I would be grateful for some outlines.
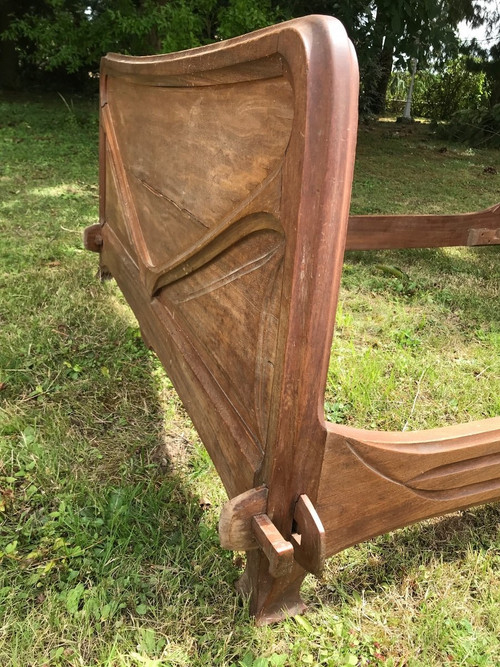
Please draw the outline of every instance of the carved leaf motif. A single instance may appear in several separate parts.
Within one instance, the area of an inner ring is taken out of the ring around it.
[[[471,439],[466,436],[441,443],[435,442],[408,444],[386,443],[382,445],[377,443],[360,442],[350,439],[346,440],[349,448],[358,459],[375,473],[396,484],[400,484],[418,495],[432,500],[445,501],[489,494],[500,493],[500,441],[491,434],[485,434],[483,442],[466,442]]]
[[[279,223],[268,214],[258,214],[260,227],[266,227],[247,234],[228,247],[223,243],[221,252],[215,256],[203,250],[189,261],[200,265],[194,271],[180,265],[178,269],[181,277],[163,287],[156,298],[174,313],[176,318],[194,339],[207,367],[224,391],[262,449],[267,429],[277,338],[278,313],[284,240],[282,232],[278,232]],[[256,229],[253,223],[249,226],[241,225],[240,231]]]

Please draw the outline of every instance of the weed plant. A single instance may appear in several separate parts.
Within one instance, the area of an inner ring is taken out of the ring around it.
[[[242,557],[219,549],[216,523],[225,492],[171,384],[156,359],[142,344],[135,320],[113,282],[100,283],[96,277],[97,257],[82,250],[82,230],[97,220],[97,103],[54,98],[2,98],[0,107],[0,666],[223,666],[246,667],[313,665],[500,665],[500,544],[498,507],[490,505],[413,526],[351,548],[329,560],[323,579],[308,578],[303,591],[310,613],[273,627],[256,628],[232,586],[242,567]],[[353,253],[347,255],[326,395],[326,412],[330,421],[381,429],[424,428],[500,414],[499,248]],[[352,208],[354,212],[457,212],[484,208],[500,199],[499,153],[439,143],[426,127],[399,130],[395,124],[387,122],[361,128]]]

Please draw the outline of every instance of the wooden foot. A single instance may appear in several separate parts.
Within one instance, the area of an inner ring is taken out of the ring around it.
[[[306,607],[300,596],[300,588],[306,573],[302,567],[294,562],[292,569],[287,575],[277,578],[272,577],[269,572],[269,562],[265,555],[259,550],[247,552],[247,566],[236,586],[238,592],[244,595],[250,595],[250,613],[255,616],[256,625],[264,625],[281,621],[288,617],[303,613]]]

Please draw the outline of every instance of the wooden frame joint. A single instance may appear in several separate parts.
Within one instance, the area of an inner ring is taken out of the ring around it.
[[[326,549],[325,530],[321,521],[312,503],[306,494],[301,494],[298,499],[295,508],[292,534],[290,539],[294,549],[294,555],[295,561],[301,565],[307,571],[319,576],[323,569],[326,556]]]
[[[467,240],[467,246],[472,246],[491,245],[500,244],[500,227],[498,228],[480,228],[470,229]]]
[[[269,560],[269,572],[273,577],[278,578],[289,574],[293,568],[294,558],[294,549],[292,544],[283,537],[266,513],[267,507],[268,489],[264,485],[245,492],[228,501],[223,507],[219,523],[219,534],[221,546],[226,549],[242,551],[249,551],[260,548]]]
[[[295,561],[307,571],[319,576],[323,568],[326,555],[325,531],[321,521],[312,503],[305,493],[298,497],[294,512],[292,534],[289,541],[285,539],[266,513],[267,509],[268,489],[264,485],[247,491],[228,501],[223,507],[219,523],[219,534],[221,546],[226,549],[238,551],[249,551],[261,548],[269,561],[269,573],[276,578],[290,574]]]
[[[222,508],[219,523],[219,537],[222,548],[237,551],[247,551],[259,548],[259,545],[255,537],[252,524],[252,518],[257,515],[265,514],[267,510],[268,489],[264,485],[249,490],[229,500]]]
[[[269,572],[273,577],[277,578],[288,575],[292,570],[294,561],[294,549],[291,543],[285,540],[281,534],[266,514],[261,514],[252,517],[252,529],[255,537],[259,545],[269,561]]]
[[[83,239],[83,244],[85,249],[94,252],[101,252],[103,241],[101,233],[102,228],[101,224],[97,223],[88,227],[84,230]]]

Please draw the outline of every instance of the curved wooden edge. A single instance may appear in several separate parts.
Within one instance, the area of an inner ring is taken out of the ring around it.
[[[500,417],[442,428],[406,433],[377,432],[371,435],[369,431],[353,429],[344,431],[345,440],[353,455],[378,474],[390,481],[408,488],[420,497],[435,501],[457,502],[457,507],[463,506],[463,501],[469,497],[473,503],[477,496],[479,501],[500,497]]]
[[[479,212],[455,215],[370,215],[350,216],[346,244],[346,250],[361,250],[446,247],[457,246],[475,246],[500,244],[500,203]]]
[[[319,36],[325,24],[336,25],[343,27],[337,19],[326,15],[310,15],[287,21],[240,36],[208,45],[173,53],[145,56],[130,56],[114,53],[109,53],[101,59],[101,74],[124,78],[139,85],[178,86],[209,86],[281,76],[286,68],[286,61],[280,43],[282,34],[295,32],[300,37],[312,32]]]
[[[197,413],[197,429],[230,497],[234,497],[244,488],[251,488],[254,474],[261,460],[261,452],[247,432],[246,426],[233,411],[220,387],[199,357],[192,341],[164,309],[151,299],[140,279],[137,266],[108,224],[102,227],[103,246],[100,260],[113,276],[138,320],[142,333],[152,346],[169,376],[177,378],[176,390],[191,416]],[[225,414],[227,431],[222,431],[219,422],[213,421],[216,414]],[[234,446],[234,442],[246,444],[239,449]],[[193,385],[199,388],[195,396],[193,392]],[[163,334],[158,336],[158,330]]]
[[[293,222],[293,241],[288,238],[284,267],[284,283],[291,287],[284,293],[280,330],[283,342],[283,361],[275,372],[276,384],[272,411],[276,418],[270,423],[266,453],[262,468],[255,477],[255,484],[264,483],[269,487],[268,513],[285,537],[289,534],[298,493],[306,493],[314,503],[319,482],[325,435],[322,419],[323,399],[342,268],[357,134],[358,67],[354,49],[339,21],[312,17],[311,23],[305,23],[300,35],[293,30],[280,34],[279,48],[290,68],[294,89],[298,91],[293,133],[287,152],[284,168],[282,217]]]
[[[251,523],[254,516],[261,515],[267,511],[268,490],[264,485],[256,489],[251,489],[231,499],[224,504],[220,516],[218,529],[221,548],[238,551],[247,551],[258,548],[258,544],[255,538]]]
[[[294,558],[305,570],[319,576],[324,568],[325,558],[325,531],[321,521],[315,508],[309,498],[306,494],[301,494],[298,499],[295,508],[294,516],[293,531],[290,539],[294,549]]]
[[[415,451],[415,446],[437,447],[450,442],[460,442],[464,444],[474,444],[479,439],[492,434],[500,439],[500,416],[481,420],[430,429],[400,432],[394,431],[382,431],[363,429],[326,422],[327,431],[331,434],[340,435],[348,439],[378,445],[397,446],[402,448],[407,447],[409,451]]]
[[[371,431],[327,423],[327,438],[317,508],[327,534],[326,553],[330,555],[360,541],[409,525],[417,521],[483,503],[500,499],[500,417],[442,428],[403,433]]]

